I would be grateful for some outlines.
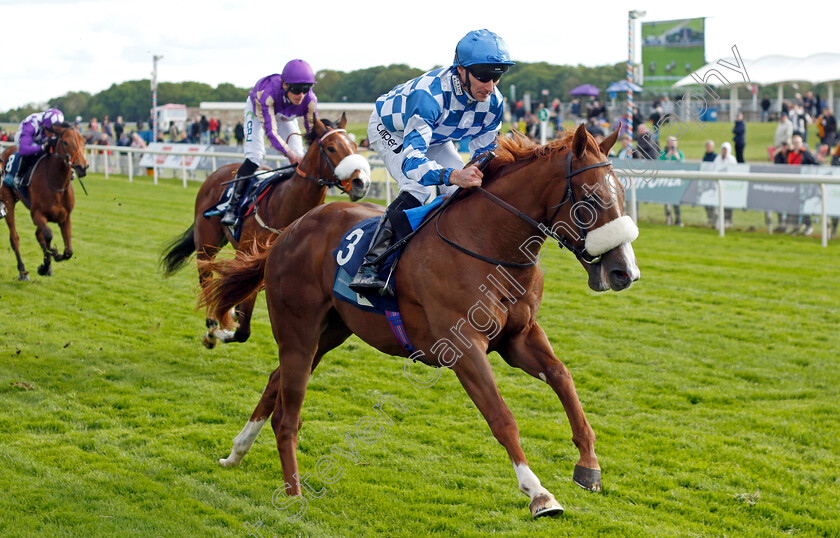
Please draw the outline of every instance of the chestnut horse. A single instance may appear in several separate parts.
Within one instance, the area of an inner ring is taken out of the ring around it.
[[[7,207],[6,222],[10,231],[10,241],[17,258],[18,280],[29,281],[29,275],[24,266],[19,249],[19,237],[16,229],[14,207],[18,200],[22,200],[28,206],[32,220],[36,227],[36,237],[44,253],[44,263],[38,267],[38,274],[44,276],[52,275],[52,259],[58,262],[71,258],[73,254],[71,242],[71,213],[74,207],[75,199],[71,181],[73,170],[80,177],[84,177],[88,167],[85,155],[85,145],[82,137],[75,128],[66,123],[53,126],[56,136],[50,144],[50,151],[33,164],[28,192],[29,204],[16,190],[5,185],[0,185],[0,197]],[[47,222],[53,222],[59,224],[64,244],[64,252],[60,254],[51,244],[54,235]],[[0,156],[0,169],[4,169],[11,155],[18,149],[14,146],[10,146]]]
[[[169,276],[183,266],[196,250],[198,260],[212,260],[223,246],[229,242],[238,250],[249,250],[256,239],[264,240],[324,201],[328,187],[335,186],[349,195],[353,202],[366,196],[370,183],[370,169],[367,160],[356,152],[357,145],[345,135],[346,117],[343,113],[336,127],[327,120],[315,120],[312,131],[307,135],[309,147],[293,177],[273,187],[262,199],[254,210],[244,218],[239,240],[233,237],[228,227],[221,224],[221,216],[203,217],[204,211],[216,204],[226,187],[223,183],[235,178],[239,164],[229,164],[213,172],[202,185],[196,197],[193,225],[169,244],[161,262],[165,276]],[[215,319],[208,317],[206,321],[208,330],[202,339],[206,347],[213,348],[219,342],[244,342],[250,337],[250,322],[256,296],[245,299],[236,308],[239,324],[235,332],[218,328]],[[210,274],[199,269],[199,283],[203,287]]]
[[[594,449],[595,436],[583,412],[569,370],[558,359],[536,317],[543,290],[543,275],[536,260],[547,234],[571,249],[587,271],[591,290],[624,290],[640,277],[631,243],[639,233],[629,216],[622,216],[624,196],[605,155],[618,137],[615,131],[599,146],[581,125],[574,133],[541,147],[521,139],[498,138],[498,156],[487,168],[483,190],[471,189],[430,220],[408,243],[395,272],[400,310],[408,336],[416,349],[405,361],[406,376],[413,380],[412,360],[451,368],[510,457],[521,491],[529,496],[532,517],[560,513],[563,509],[528,466],[520,443],[517,423],[498,392],[487,354],[496,350],[506,362],[547,383],[557,393],[571,424],[572,438],[580,453],[573,480],[585,489],[601,491],[600,468]],[[342,239],[359,221],[381,213],[371,205],[337,202],[316,208],[287,228],[271,246],[231,260],[202,264],[202,270],[219,273],[204,288],[199,302],[214,311],[224,325],[231,323],[228,308],[264,287],[274,336],[279,348],[279,361],[251,418],[235,440],[230,456],[219,461],[223,466],[238,465],[270,415],[288,495],[301,495],[296,454],[302,406],[309,377],[325,353],[339,345],[352,333],[384,353],[406,357],[408,353],[396,340],[384,316],[362,311],[332,295],[337,259],[332,255]],[[337,257],[347,258],[343,249]]]

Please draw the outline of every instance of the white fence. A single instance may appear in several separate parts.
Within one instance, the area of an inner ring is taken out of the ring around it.
[[[766,183],[793,183],[816,184],[820,185],[821,197],[821,230],[822,246],[826,248],[828,240],[828,226],[826,198],[826,185],[840,185],[840,176],[805,174],[792,175],[788,174],[760,173],[753,172],[745,173],[698,171],[664,170],[656,173],[675,179],[716,181],[718,194],[718,228],[720,237],[724,237],[724,215],[723,188],[721,182],[730,180]],[[639,177],[639,172],[615,167],[614,171],[618,177],[628,178],[623,182],[629,192],[627,198],[632,218],[637,222],[636,207],[636,188]]]
[[[720,236],[724,237],[724,210],[722,181],[730,180],[767,183],[799,183],[820,185],[822,203],[821,220],[821,236],[822,246],[826,248],[828,241],[828,219],[826,203],[826,185],[840,185],[840,175],[755,173],[741,173],[698,171],[663,170],[657,173],[676,179],[717,181],[718,189],[718,227]],[[190,157],[207,157],[211,159],[211,170],[217,169],[221,160],[237,162],[242,160],[243,154],[234,152],[214,152],[158,151],[142,148],[90,145],[86,147],[90,171],[97,172],[101,166],[107,180],[113,169],[126,174],[131,182],[135,173],[134,169],[142,154],[180,155],[185,158]],[[628,179],[623,182],[628,188],[628,204],[632,218],[636,221],[636,186],[640,176],[638,170],[614,167],[617,176]],[[385,180],[383,185],[377,187],[371,197],[391,202],[392,180],[385,170]],[[288,163],[285,157],[267,154],[266,159],[275,163]],[[187,187],[188,171],[185,163],[180,170],[184,187]],[[372,168],[384,168],[382,160],[369,159]],[[153,167],[154,184],[158,184],[159,168]],[[9,142],[0,142],[0,147],[13,145]],[[126,157],[124,165],[121,157],[124,153]],[[204,178],[188,178],[203,181]]]

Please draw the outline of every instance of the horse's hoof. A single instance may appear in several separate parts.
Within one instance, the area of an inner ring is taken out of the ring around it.
[[[533,518],[538,518],[538,517],[559,515],[563,513],[564,509],[558,502],[551,493],[545,493],[534,498],[529,505],[530,512]]]
[[[212,349],[218,344],[218,339],[209,332],[203,336],[202,341],[204,345],[207,349]]]
[[[598,469],[592,469],[576,465],[574,470],[573,481],[578,485],[584,489],[595,492],[599,492],[602,490],[601,477],[601,471]]]
[[[19,275],[18,280],[21,281],[30,281],[30,278],[28,272],[21,272]]]
[[[52,266],[40,265],[37,271],[39,275],[44,276],[51,276],[53,273]]]
[[[239,462],[233,461],[232,462],[230,458],[222,458],[224,459],[219,459],[219,464],[223,467],[232,467],[239,466]]]

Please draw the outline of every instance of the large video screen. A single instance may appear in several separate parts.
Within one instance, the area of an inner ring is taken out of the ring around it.
[[[642,51],[643,83],[645,90],[669,89],[676,82],[705,65],[704,18],[646,22],[642,22]]]

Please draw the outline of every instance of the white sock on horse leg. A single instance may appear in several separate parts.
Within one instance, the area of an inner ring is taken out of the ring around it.
[[[537,495],[544,494],[550,494],[546,489],[542,487],[539,479],[530,469],[526,464],[521,463],[519,464],[514,464],[514,468],[519,484],[519,489],[528,496],[532,501]]]
[[[267,419],[267,417],[256,421],[248,421],[238,436],[234,440],[233,450],[228,458],[219,460],[220,465],[227,467],[230,466],[237,466],[249,451]]]

